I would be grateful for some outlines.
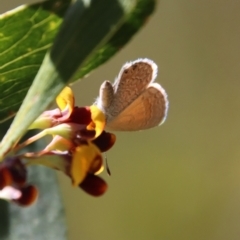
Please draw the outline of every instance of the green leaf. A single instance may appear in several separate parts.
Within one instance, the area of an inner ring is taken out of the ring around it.
[[[37,166],[32,166],[27,168],[28,182],[38,187],[39,194],[37,203],[28,208],[23,208],[5,200],[0,199],[0,211],[1,215],[0,220],[0,239],[3,240],[29,239],[40,240],[48,239],[67,240],[67,228],[65,220],[65,216],[64,205],[63,205],[58,182],[56,172],[52,171],[51,169]],[[42,139],[27,146],[27,151],[32,152],[45,148],[45,141]],[[0,138],[4,135],[10,121],[7,121],[2,124],[3,126],[0,130]],[[31,134],[27,134],[26,138],[30,137],[33,133],[32,131]],[[47,209],[47,211],[43,211],[43,209]],[[26,223],[28,227],[26,229]]]
[[[42,65],[36,76],[34,81],[11,127],[1,144],[0,155],[2,157],[12,148],[25,132],[30,124],[45,110],[67,83],[74,80],[79,73],[83,76],[95,67],[105,61],[116,52],[116,47],[120,44],[128,41],[133,34],[141,25],[143,21],[142,14],[139,14],[139,9],[140,3],[152,3],[154,6],[154,1],[146,1],[105,0],[101,2],[97,0],[89,1],[82,1],[78,0],[72,5],[66,16],[59,33],[50,52],[46,54]],[[133,28],[128,28],[127,34],[118,41],[118,34],[124,33],[124,27],[127,27],[130,22]],[[141,17],[141,21],[137,21],[136,16]],[[109,46],[113,46],[109,52]],[[142,4],[145,8],[147,4]]]
[[[95,52],[95,53],[77,73],[74,78],[74,80],[82,78],[90,72],[90,71],[104,63],[111,57],[121,49],[134,35],[145,23],[150,15],[153,13],[155,7],[156,1],[154,0],[137,0],[136,6],[130,14],[126,18],[122,25],[105,45]]]
[[[40,67],[47,50],[51,47],[53,40],[62,22],[63,16],[72,1],[69,0],[51,0],[44,3],[20,7],[0,17],[0,90],[1,94],[0,99],[0,123],[15,115],[19,108]],[[124,46],[141,27],[154,9],[155,4],[155,0],[138,0],[136,7],[127,17],[125,21],[108,42],[95,52],[95,53],[76,74],[72,81],[82,78],[92,70],[108,60],[112,56]]]
[[[0,16],[0,90],[1,94],[0,99],[0,122],[1,122],[14,115],[19,108],[35,76],[39,69],[47,50],[51,47],[53,40],[62,22],[62,19],[71,1],[61,1],[50,1],[40,4],[29,6],[23,6],[13,10]],[[56,6],[56,2],[60,3]]]

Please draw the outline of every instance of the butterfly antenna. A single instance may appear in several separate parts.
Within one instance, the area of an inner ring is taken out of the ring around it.
[[[111,172],[108,164],[107,158],[107,154],[105,153],[104,152],[105,158],[106,170],[109,176],[111,176]]]

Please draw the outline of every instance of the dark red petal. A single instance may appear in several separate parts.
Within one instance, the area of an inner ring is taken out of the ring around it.
[[[38,191],[36,187],[32,185],[27,185],[29,186],[26,186],[20,189],[20,190],[22,194],[22,196],[18,199],[13,200],[13,201],[22,206],[28,206],[34,203],[36,200],[38,196]]]
[[[10,167],[9,165],[9,170],[11,173],[14,184],[15,182],[18,186],[22,186],[26,183],[27,175],[27,171],[25,165],[19,160],[21,159],[14,159],[14,160],[11,165]]]
[[[90,130],[84,129],[79,131],[79,136],[86,139],[90,139],[94,138],[94,137],[96,133],[96,131],[94,130]]]
[[[80,187],[86,192],[91,195],[96,197],[101,195],[104,194],[108,187],[106,182],[101,178],[95,175],[89,174],[88,174],[86,178],[84,180],[79,186]]]
[[[8,169],[4,168],[0,168],[0,189],[1,191],[4,187],[9,186],[12,184],[12,179],[11,174]]]
[[[100,150],[101,152],[105,152],[109,150],[114,144],[116,140],[116,136],[114,134],[103,131],[101,135],[92,141]]]
[[[91,118],[91,112],[89,107],[74,107],[73,111],[70,116],[68,120],[68,122],[70,122],[74,123],[87,125],[92,121]]]

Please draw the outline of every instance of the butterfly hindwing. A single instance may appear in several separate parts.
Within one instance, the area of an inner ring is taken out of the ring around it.
[[[151,128],[160,124],[165,120],[167,108],[166,102],[167,100],[167,96],[163,88],[157,83],[153,83],[136,99],[126,108],[123,110],[119,116],[111,121],[107,122],[107,127],[112,130],[121,131],[134,131],[146,129]]]

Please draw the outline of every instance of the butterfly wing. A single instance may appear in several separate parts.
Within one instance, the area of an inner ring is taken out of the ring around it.
[[[151,83],[148,88],[144,90],[141,94],[116,117],[111,120],[107,120],[107,126],[110,130],[121,131],[134,131],[148,129],[156,126],[164,122],[167,114],[168,106],[168,102],[167,95],[164,89],[157,83]]]
[[[99,93],[99,97],[97,98],[95,103],[98,107],[100,109],[106,114],[107,109],[111,106],[114,96],[114,92],[112,84],[108,81],[104,81],[100,87]]]
[[[109,108],[105,111],[107,116],[110,121],[126,108],[136,99],[142,94],[150,83],[153,82],[156,77],[157,73],[157,65],[152,61],[148,59],[138,59],[137,61],[131,62],[125,64],[120,71],[118,76],[113,84],[114,96],[113,100]]]

